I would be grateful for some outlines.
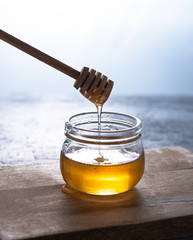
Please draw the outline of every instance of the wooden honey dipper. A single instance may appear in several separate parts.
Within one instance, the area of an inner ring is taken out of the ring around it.
[[[30,55],[41,61],[58,70],[75,79],[76,79],[74,86],[77,90],[80,89],[81,94],[96,105],[99,106],[104,104],[108,98],[110,94],[113,87],[114,82],[105,76],[93,69],[89,69],[88,67],[83,67],[80,72],[73,68],[52,57],[33,47],[22,41],[7,33],[0,29],[0,39]]]

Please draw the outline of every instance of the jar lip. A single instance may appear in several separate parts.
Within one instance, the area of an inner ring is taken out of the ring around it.
[[[129,126],[123,129],[109,130],[100,130],[88,129],[77,126],[77,122],[72,123],[72,120],[78,117],[84,116],[85,115],[89,115],[93,114],[97,116],[97,112],[82,112],[84,113],[79,113],[72,116],[68,118],[66,122],[69,127],[69,125],[76,130],[81,131],[91,132],[96,133],[96,132],[105,133],[120,133],[128,131],[132,131],[139,128],[141,129],[142,128],[142,124],[141,120],[134,116],[121,113],[113,112],[102,112],[102,116],[106,114],[108,115],[112,115],[121,116],[127,118],[129,118],[135,121],[135,124]],[[103,120],[103,118],[100,119]]]

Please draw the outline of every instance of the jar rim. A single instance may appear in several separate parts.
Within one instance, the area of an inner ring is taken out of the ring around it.
[[[73,140],[83,142],[89,142],[99,144],[104,143],[108,144],[109,143],[117,143],[130,141],[134,141],[134,139],[140,138],[141,134],[142,126],[142,122],[138,118],[133,116],[120,113],[110,112],[102,112],[101,119],[101,130],[98,129],[98,117],[97,112],[83,112],[85,113],[80,113],[72,116],[67,120],[65,124],[65,128],[66,132],[65,133],[66,137],[70,138]]]
[[[134,130],[135,128],[142,127],[142,123],[140,119],[132,115],[122,114],[124,113],[107,112],[102,112],[102,116],[105,114],[109,114],[109,115],[113,114],[118,116],[122,116],[131,118],[136,121],[136,124],[132,126],[128,126],[128,128],[115,130],[108,130],[88,129],[83,128],[76,126],[77,122],[74,123],[76,124],[72,124],[71,122],[73,119],[74,118],[84,115],[93,114],[97,115],[97,112],[82,112],[84,113],[79,113],[72,116],[67,119],[66,123],[70,124],[71,126],[72,127],[76,129],[81,131],[98,132],[103,133],[107,133],[112,132],[110,133],[117,132],[122,132]],[[102,117],[100,118],[102,119]]]

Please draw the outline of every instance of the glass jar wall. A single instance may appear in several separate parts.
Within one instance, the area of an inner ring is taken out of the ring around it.
[[[65,124],[65,132],[66,138],[62,147],[60,161],[61,171],[64,181],[72,188],[82,192],[98,195],[109,195],[121,193],[129,190],[135,186],[138,183],[142,176],[144,171],[144,152],[142,143],[140,138],[141,136],[142,125],[140,120],[135,117],[117,113],[107,112],[103,112],[101,118],[101,127],[98,126],[98,115],[94,112],[89,112],[72,116]]]

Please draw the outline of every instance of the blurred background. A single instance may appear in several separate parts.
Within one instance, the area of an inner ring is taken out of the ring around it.
[[[119,95],[134,95],[138,94],[149,95],[175,95],[193,95],[193,0],[135,0],[113,0],[109,1],[95,0],[91,1],[87,0],[54,0],[35,0],[31,1],[19,0],[0,0],[0,28],[50,55],[79,70],[84,66],[90,67],[102,72],[116,83],[112,94]],[[0,94],[31,93],[47,95],[61,94],[76,95],[72,79],[5,43],[0,40]]]
[[[145,148],[173,146],[179,145],[193,152],[193,13],[193,0],[134,0],[109,0],[104,1],[100,0],[69,0],[35,0],[31,1],[19,0],[0,0],[0,28],[14,36],[59,60],[80,71],[84,65],[101,72],[114,81],[115,85],[109,100],[105,103],[104,110],[134,115],[143,121],[143,142]],[[4,42],[0,40],[0,164],[18,164],[58,160],[61,146],[64,140],[63,131],[65,119],[75,113],[87,111],[96,111],[95,107],[73,87],[74,80],[58,71],[37,60]]]

